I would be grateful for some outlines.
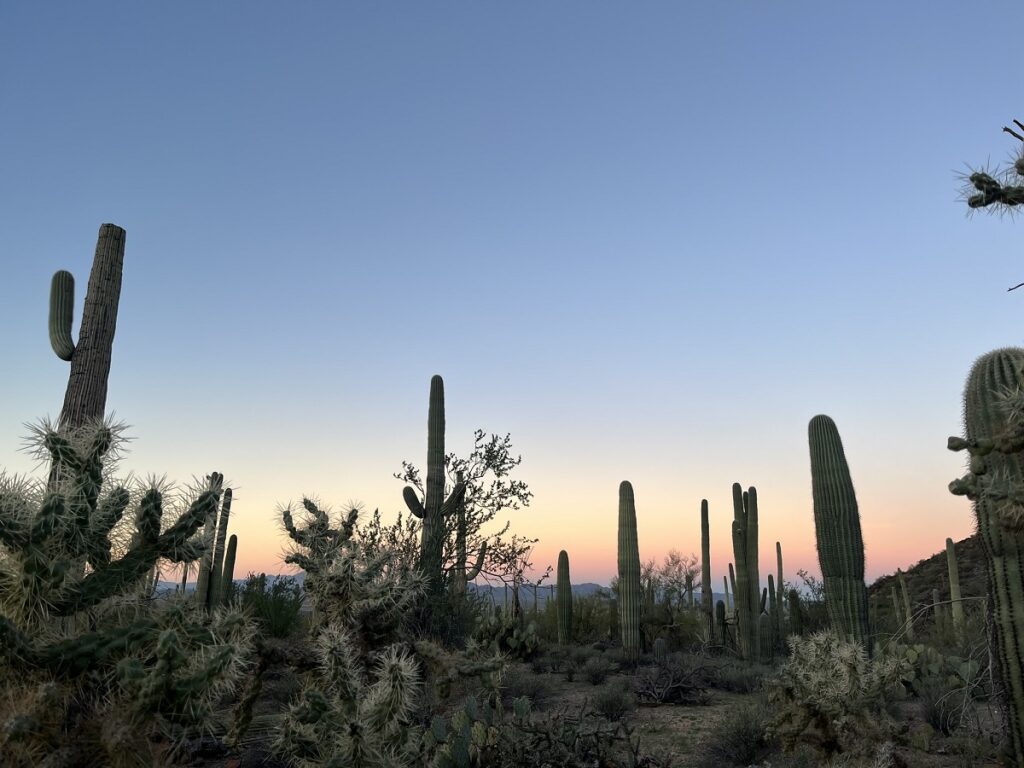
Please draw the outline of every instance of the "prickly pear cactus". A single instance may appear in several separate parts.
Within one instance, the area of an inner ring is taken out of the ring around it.
[[[972,502],[978,530],[985,554],[997,671],[1001,679],[1005,697],[1011,744],[1016,766],[1024,766],[1024,394],[1024,348],[1003,348],[983,355],[974,364],[968,377],[964,393],[965,438],[950,437],[948,447],[952,450],[967,450],[970,455],[969,471],[964,477],[949,484],[952,493],[967,496]]]

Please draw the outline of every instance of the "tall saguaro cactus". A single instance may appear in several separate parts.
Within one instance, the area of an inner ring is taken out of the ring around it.
[[[566,645],[572,641],[572,621],[573,617],[572,594],[572,588],[570,579],[569,562],[567,551],[563,550],[559,552],[557,567],[557,631],[559,644]]]
[[[758,550],[758,513],[756,489],[752,487],[745,493],[738,482],[732,485],[734,510],[734,520],[732,524],[732,533],[735,562],[735,578],[734,595],[737,617],[737,638],[741,656],[749,661],[757,661],[761,647],[758,640],[761,591],[759,579]]]
[[[125,230],[107,222],[100,228],[85,299],[77,345],[72,340],[71,333],[73,317],[74,279],[70,272],[62,270],[55,273],[51,283],[49,314],[49,334],[52,348],[59,358],[71,362],[69,378],[58,426],[63,430],[75,429],[90,421],[102,419],[104,415],[112,351],[121,286],[125,245]]]
[[[487,548],[487,541],[482,542],[475,566],[467,569],[467,531],[465,494],[463,493],[456,505],[456,554],[452,577],[452,591],[457,595],[465,595],[466,585],[478,576],[483,566]],[[456,487],[465,486],[463,471],[458,471],[456,479]]]
[[[832,627],[846,639],[861,644],[870,653],[870,640],[867,592],[864,577],[864,548],[857,502],[847,461],[836,425],[828,415],[816,415],[809,422],[809,436],[813,507],[818,555],[824,583],[826,606]]]
[[[633,661],[638,660],[640,649],[640,618],[641,606],[640,561],[638,546],[636,513],[633,488],[628,481],[622,481],[619,488],[618,533],[618,562],[620,625],[623,649],[627,658]]]
[[[445,414],[443,378],[436,374],[431,378],[428,411],[428,449],[425,499],[421,502],[413,487],[405,486],[403,497],[411,513],[422,521],[419,568],[428,580],[428,592],[435,595],[441,591],[444,560],[444,548],[446,528],[445,517],[456,511],[464,496],[466,488],[465,483],[457,483],[448,498],[444,496],[445,474]]]
[[[776,641],[779,648],[784,650],[785,644],[785,633],[784,622],[786,597],[784,593],[783,568],[783,562],[781,542],[777,541],[776,546],[777,563],[776,600],[778,607],[778,611],[777,624],[775,628],[777,633]]]
[[[1024,767],[1024,504],[1024,395],[1024,348],[1003,348],[979,357],[972,367],[964,390],[964,410],[965,438],[949,437],[950,450],[967,450],[971,456],[968,474],[950,484],[951,493],[967,496],[972,502],[979,536],[985,555],[994,650],[1005,699],[1010,738],[1015,766]]]
[[[701,581],[701,603],[706,625],[706,636],[710,642],[714,636],[714,616],[711,566],[709,514],[708,503],[706,499],[701,500],[701,566],[702,570]]]
[[[951,538],[946,538],[946,544],[947,566],[950,585],[950,592],[951,606],[954,629],[958,638],[963,639],[965,628],[965,619],[963,610],[961,589],[958,566],[954,543]]]

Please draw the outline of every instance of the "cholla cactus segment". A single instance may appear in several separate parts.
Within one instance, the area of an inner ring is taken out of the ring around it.
[[[955,450],[967,449],[971,457],[970,470],[965,477],[951,485],[951,492],[965,494],[972,501],[979,536],[984,549],[992,612],[993,647],[1004,692],[1014,764],[1024,767],[1024,534],[1020,522],[1024,517],[1024,420],[1020,406],[1024,383],[1024,348],[1003,348],[983,355],[973,365],[964,390],[965,438],[950,438],[949,447]]]
[[[791,747],[801,741],[812,744],[828,758],[841,751],[855,751],[866,743],[874,743],[883,738],[889,721],[884,709],[887,694],[900,688],[900,664],[895,658],[887,657],[871,660],[862,644],[845,640],[830,629],[807,637],[790,636],[788,640],[790,655],[768,685],[769,700],[775,715],[771,729],[787,747]]]

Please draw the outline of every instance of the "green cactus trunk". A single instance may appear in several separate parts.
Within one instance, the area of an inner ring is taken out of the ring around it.
[[[443,591],[444,552],[446,529],[445,519],[448,515],[456,513],[459,505],[463,502],[466,489],[465,483],[457,483],[446,500],[444,493],[445,479],[445,418],[444,385],[442,376],[436,375],[431,378],[428,411],[428,448],[425,499],[421,502],[414,489],[407,486],[403,491],[403,497],[411,513],[421,520],[421,545],[418,567],[428,581],[428,594],[435,597]],[[424,605],[428,611],[433,603],[429,599]]]
[[[771,664],[774,658],[775,645],[771,617],[766,613],[762,613],[758,619],[759,629],[758,633],[759,643],[759,660],[761,664]]]
[[[979,535],[985,552],[991,622],[994,632],[990,645],[995,652],[997,669],[1004,693],[1014,765],[1024,767],[1024,530],[1022,510],[1019,500],[1024,489],[1024,442],[1021,438],[1021,389],[1024,384],[1024,348],[1006,348],[991,352],[978,359],[972,368],[964,392],[964,415],[966,439],[950,438],[948,447],[953,450],[967,449],[971,455],[970,469],[965,477],[950,484],[950,492],[966,496],[972,501]]]
[[[947,564],[950,587],[951,610],[954,630],[958,638],[962,640],[965,634],[965,619],[963,609],[958,564],[955,549],[955,544],[951,538],[946,538],[946,546]]]
[[[824,414],[811,418],[808,430],[809,436],[813,505],[817,548],[824,585],[827,610],[832,628],[847,640],[859,643],[871,653],[867,593],[864,577],[864,548],[857,502],[848,465],[838,431],[832,419]]]
[[[225,488],[222,495],[220,514],[218,518],[216,539],[210,575],[210,584],[208,600],[208,607],[213,608],[223,603],[223,563],[226,549],[227,533],[231,509],[232,497],[232,489]]]
[[[218,581],[220,585],[221,605],[228,605],[231,601],[233,597],[234,587],[234,571],[237,552],[237,536],[232,534],[228,542],[223,568],[222,578]]]
[[[778,598],[774,582],[774,578],[772,574],[768,574],[768,585],[767,589],[768,601],[768,614],[770,621],[769,627],[771,634],[767,641],[762,637],[762,647],[766,641],[777,647],[781,623],[781,604]]]
[[[788,596],[790,623],[790,633],[799,636],[803,635],[803,613],[799,593],[795,588],[789,590]]]
[[[759,655],[759,619],[761,600],[761,590],[759,580],[758,549],[758,513],[756,489],[751,486],[747,492],[743,492],[739,483],[732,485],[734,510],[734,520],[732,526],[733,547],[736,566],[734,597],[736,603],[738,628],[737,634],[741,657],[753,662]]]
[[[667,661],[668,653],[667,641],[663,637],[659,637],[654,640],[652,649],[654,660],[656,664],[664,666]]]
[[[619,490],[618,538],[618,562],[620,625],[622,644],[625,656],[629,661],[636,662],[640,654],[641,575],[634,493],[631,484],[627,481],[622,481]]]
[[[776,625],[776,642],[777,646],[780,650],[784,648],[785,636],[785,609],[786,597],[784,593],[783,568],[783,560],[781,542],[776,541],[777,566],[776,597],[778,608],[778,613]]]
[[[729,579],[732,597],[732,602],[731,609],[734,620],[738,614],[738,609],[736,597],[737,593],[735,572],[733,563],[729,563]]]
[[[706,624],[706,635],[709,641],[714,637],[714,610],[711,567],[709,514],[708,503],[706,499],[702,499],[701,504],[701,604]]]
[[[894,583],[890,588],[894,614],[895,632],[899,632],[903,628],[905,621],[897,592],[897,588]]]
[[[726,606],[724,600],[718,600],[715,605],[715,618],[718,629],[718,640],[723,647],[728,647],[729,643],[728,630],[726,614]]]
[[[52,283],[49,321],[51,345],[57,356],[72,363],[59,423],[60,430],[77,429],[88,421],[103,418],[122,279],[126,231],[112,224],[103,224],[100,228],[85,300],[77,345],[71,342],[74,278],[66,271],[56,272]]]
[[[903,608],[905,635],[906,639],[911,642],[915,639],[914,624],[914,617],[911,600],[904,574],[898,568],[897,576],[901,590],[903,602]]]
[[[560,645],[566,645],[572,642],[573,632],[573,619],[572,588],[570,578],[569,561],[567,552],[563,550],[559,552],[557,567],[557,623],[558,641]]]

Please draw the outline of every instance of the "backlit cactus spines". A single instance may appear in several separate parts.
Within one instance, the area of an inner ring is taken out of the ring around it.
[[[713,593],[712,586],[710,543],[709,510],[707,499],[701,499],[701,567],[702,571],[701,580],[701,603],[705,618],[707,630],[707,637],[709,641],[714,635]]]
[[[237,536],[232,534],[228,542],[223,568],[222,576],[218,583],[220,584],[221,604],[225,605],[229,604],[232,596],[234,577],[234,572],[237,550]]]
[[[421,545],[419,569],[428,578],[428,592],[435,594],[441,590],[446,526],[444,517],[454,513],[464,497],[466,485],[457,483],[447,499],[444,495],[445,475],[445,411],[443,378],[437,374],[431,378],[428,411],[428,454],[425,498],[422,504],[413,488],[407,486],[403,492],[403,497],[412,514],[421,520]]]
[[[808,427],[814,516],[817,547],[824,585],[826,604],[831,626],[846,640],[861,643],[870,654],[870,638],[867,593],[864,577],[864,548],[858,508],[852,480],[840,437],[834,421],[826,415],[817,415],[811,419]]]
[[[58,425],[63,429],[75,429],[92,420],[103,419],[122,278],[126,231],[112,224],[102,224],[100,229],[83,308],[77,345],[71,339],[74,281],[70,273],[63,270],[56,272],[51,282],[49,317],[49,333],[52,348],[60,359],[70,361],[71,367],[63,405]]]
[[[950,585],[950,591],[951,607],[954,629],[958,637],[963,638],[965,629],[965,621],[962,602],[962,598],[958,566],[954,541],[950,538],[946,538],[946,544],[947,566]]]
[[[985,553],[990,609],[994,634],[992,644],[1004,693],[1014,765],[1024,767],[1024,532],[1021,528],[1024,493],[1024,431],[1022,427],[1022,388],[1024,384],[1024,348],[1003,348],[983,355],[973,365],[965,386],[964,397],[965,438],[950,437],[948,447],[953,450],[967,449],[971,456],[970,469],[964,477],[950,484],[951,493],[967,496],[972,502],[979,536]]]
[[[736,565],[734,599],[736,604],[738,629],[737,635],[741,656],[752,661],[758,658],[760,648],[758,639],[761,590],[759,579],[758,550],[758,513],[756,489],[752,486],[745,493],[738,482],[732,485],[733,494],[734,518],[732,525],[733,548]]]
[[[619,488],[618,538],[618,560],[620,627],[623,649],[627,659],[634,661],[638,660],[640,649],[640,614],[641,608],[640,559],[638,546],[636,513],[633,488],[628,481],[623,481]]]
[[[563,549],[559,554],[557,568],[557,600],[556,604],[558,641],[562,646],[568,644],[572,641],[573,633],[572,629],[573,623],[572,590],[570,578],[568,553]]]

